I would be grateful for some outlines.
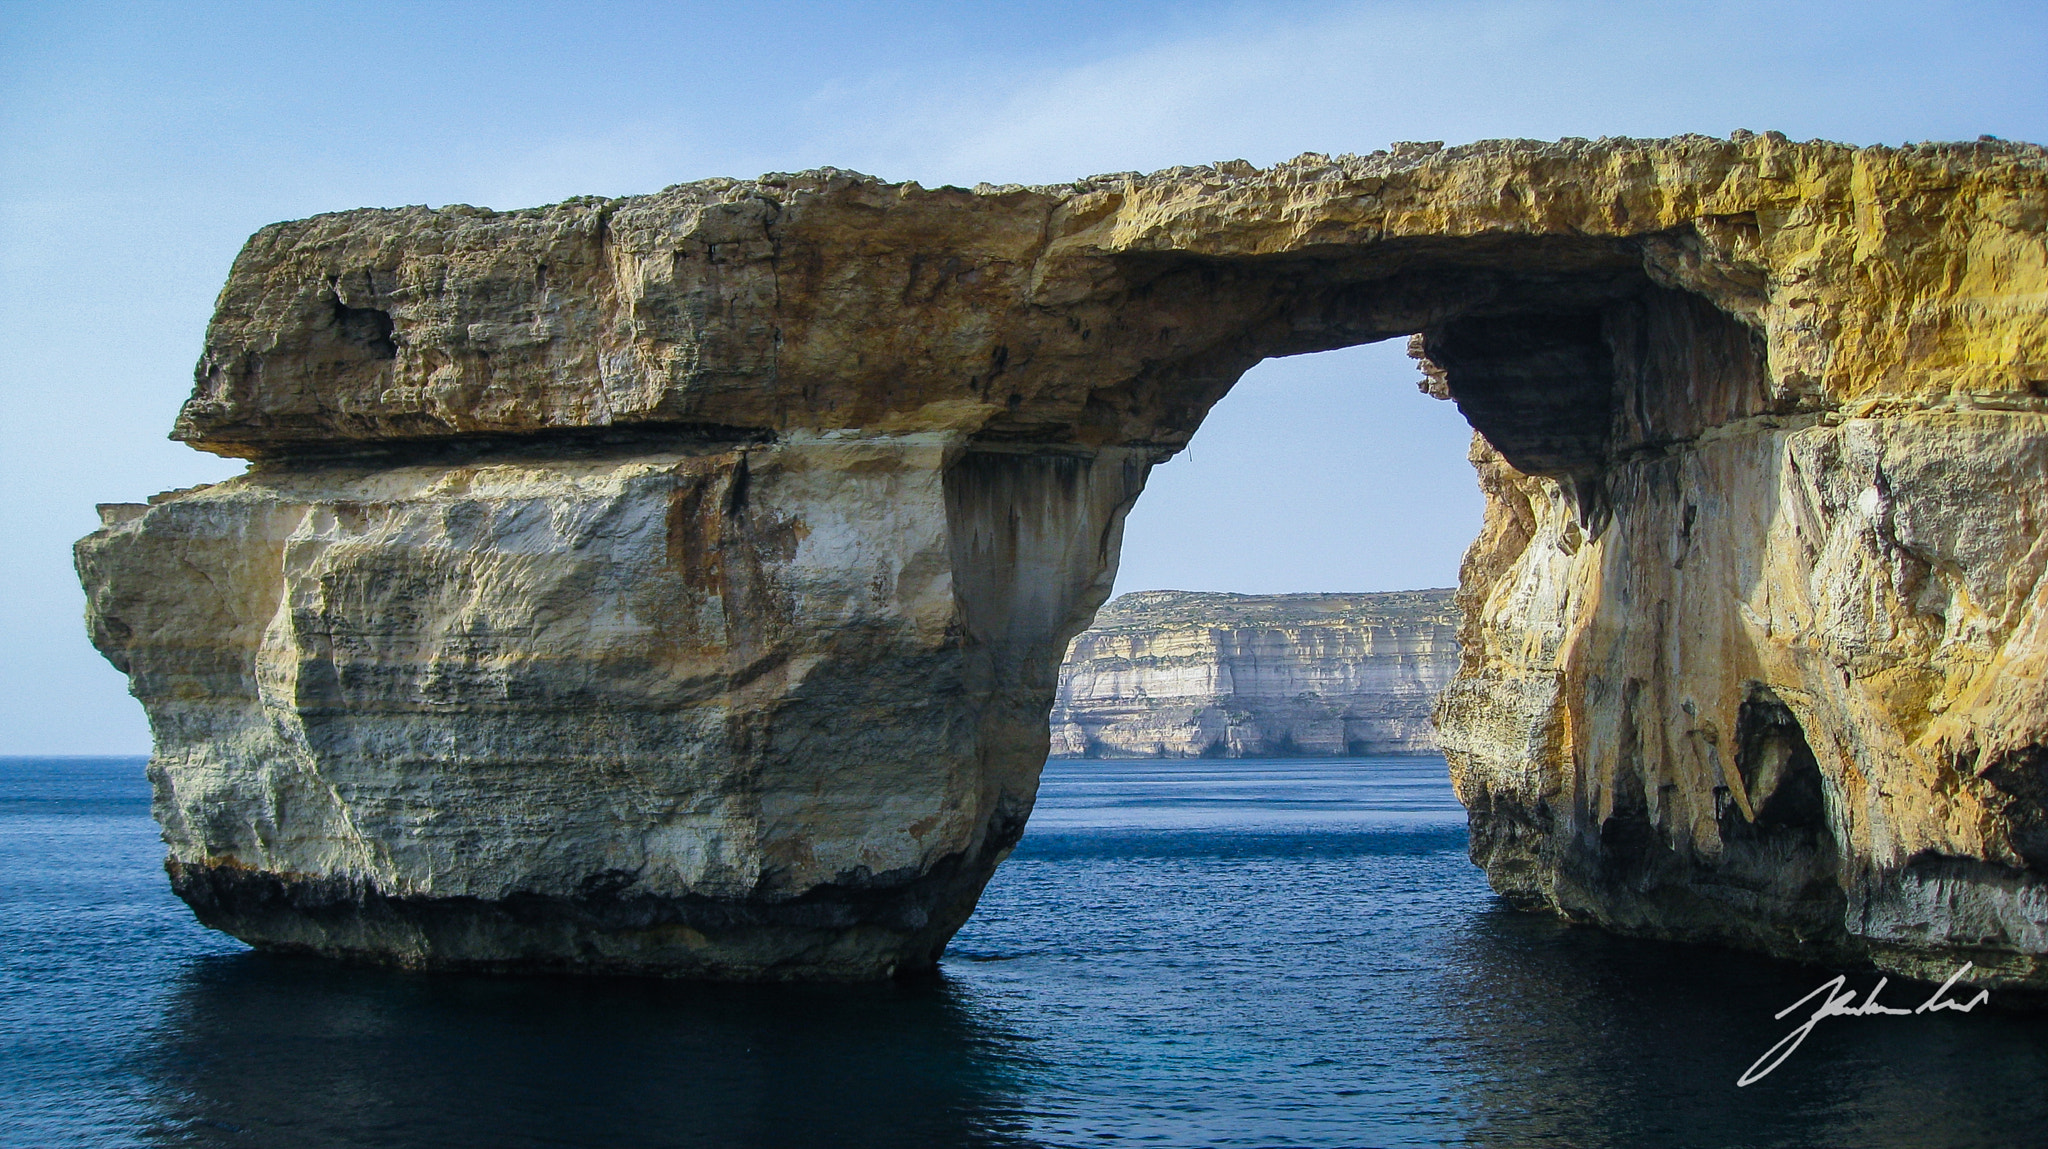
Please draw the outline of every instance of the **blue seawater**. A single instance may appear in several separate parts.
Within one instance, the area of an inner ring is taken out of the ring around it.
[[[757,986],[406,974],[261,955],[198,926],[167,890],[140,760],[0,760],[0,1145],[162,1145],[319,1147],[1164,1145],[1171,1146],[2016,1146],[2048,1144],[2048,1017],[2010,1012],[1829,1019],[1775,1074],[1739,1090],[1736,1077],[1808,1012],[1772,1019],[1829,973],[1730,952],[1619,939],[1504,907],[1465,857],[1465,832],[1440,759],[1051,763],[1031,829],[932,981],[857,987]],[[1927,989],[1893,982],[1883,1001],[1913,1006]]]

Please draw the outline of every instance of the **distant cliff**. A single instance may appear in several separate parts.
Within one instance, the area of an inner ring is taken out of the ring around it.
[[[1255,595],[1169,591],[1136,592],[1119,597],[1100,610],[1093,627],[1075,639],[1063,664],[1051,724],[1054,757],[1230,757],[1418,753],[1436,748],[1430,718],[1433,701],[1457,669],[1456,612],[1451,589],[1383,593]]]

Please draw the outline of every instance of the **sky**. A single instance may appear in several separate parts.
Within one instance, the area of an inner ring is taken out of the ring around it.
[[[1649,136],[1748,129],[1863,144],[1991,136],[2048,141],[2048,5],[2037,3],[1464,2],[744,3],[116,4],[0,2],[0,630],[0,754],[144,753],[148,730],[121,677],[87,645],[69,544],[97,526],[93,505],[228,477],[241,467],[164,439],[189,382],[213,299],[242,240],[264,223],[357,206],[464,203],[515,209],[582,194],[635,194],[694,179],[833,166],[926,183],[1031,182],[1239,158],[1265,165],[1305,152],[1367,152],[1400,140]],[[1450,584],[1479,509],[1456,411],[1420,395],[1397,343],[1262,363],[1215,410],[1187,453],[1160,468],[1130,520],[1119,589],[1372,590]]]

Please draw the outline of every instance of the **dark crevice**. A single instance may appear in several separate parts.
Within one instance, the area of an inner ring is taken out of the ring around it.
[[[396,358],[397,346],[394,337],[394,322],[388,311],[371,308],[355,308],[344,304],[337,295],[333,300],[335,328],[341,340],[367,351],[369,358],[388,360]]]
[[[710,453],[775,442],[776,435],[767,429],[678,422],[605,427],[555,428],[521,434],[464,434],[377,441],[333,440],[268,443],[252,463],[252,471],[273,473],[355,466],[374,469],[420,465],[461,465],[482,459],[528,461],[555,459],[599,459],[661,452]]]
[[[2048,746],[2030,745],[2001,756],[1981,773],[1995,792],[1993,804],[2000,812],[2008,828],[2009,841],[2013,849],[2024,861],[2027,869],[2036,874],[2048,874]]]
[[[1722,849],[1709,880],[1754,894],[1770,915],[1792,927],[1796,936],[1811,942],[1841,935],[1846,894],[1839,880],[1840,856],[1829,813],[1822,773],[1798,719],[1776,694],[1760,684],[1754,684],[1739,709],[1736,737],[1736,767],[1750,812],[1735,795],[1716,792],[1717,818]]]
[[[1624,768],[1618,775],[1611,813],[1600,822],[1599,841],[1604,877],[1613,882],[1630,883],[1644,876],[1671,852],[1668,844],[1651,819],[1645,787],[1637,770]]]
[[[1796,840],[1813,847],[1833,847],[1820,769],[1797,719],[1773,692],[1756,685],[1738,710],[1737,765],[1755,819],[1745,818],[1739,803],[1724,804],[1720,829],[1724,843],[1775,836]]]

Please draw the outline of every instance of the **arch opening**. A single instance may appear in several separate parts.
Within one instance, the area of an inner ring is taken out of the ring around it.
[[[1478,533],[1484,506],[1468,459],[1473,430],[1453,405],[1419,393],[1417,367],[1400,343],[1388,342],[1265,360],[1250,369],[1210,413],[1188,447],[1152,470],[1125,526],[1115,591],[1170,590],[1256,594],[1320,591],[1365,592],[1455,586],[1460,556]]]
[[[1111,430],[1121,442],[1182,448],[1213,405],[1255,362],[1406,337],[1439,398],[1449,398],[1507,462],[1528,475],[1583,481],[1620,454],[1675,442],[1732,419],[1790,408],[1794,397],[1772,395],[1761,338],[1739,318],[1696,292],[1662,284],[1642,242],[1555,237],[1487,238],[1464,241],[1433,239],[1320,257],[1129,257],[1122,268],[1131,282],[1115,308],[1136,335],[1165,343],[1171,355],[1144,362],[1130,379],[1090,394],[1082,432]],[[982,437],[1003,440],[1023,430],[998,418]]]
[[[1722,550],[1726,534],[1769,508],[1740,508],[1725,465],[1698,449],[1703,440],[1749,440],[1751,427],[1800,413],[1808,398],[1774,386],[1763,335],[1720,302],[1674,284],[1644,243],[1559,237],[1424,240],[1364,256],[1133,259],[1123,322],[1187,351],[1091,396],[1089,419],[1131,446],[1177,451],[1248,368],[1261,360],[1406,337],[1428,395],[1451,401],[1478,437],[1471,456],[1489,509],[1461,569],[1463,673],[1441,697],[1436,715],[1458,793],[1470,813],[1472,852],[1503,895],[1640,934],[1711,936],[1784,954],[1816,938],[1825,949],[1843,936],[1836,839],[1810,808],[1819,773],[1796,722],[1772,695],[1683,698],[1665,686],[1692,641],[1682,604],[1703,594],[1742,596],[1756,574]],[[1761,822],[1724,823],[1725,803],[1674,744],[1704,707],[1744,742],[1743,763],[1771,776],[1756,783]],[[1056,649],[1087,624],[1072,618]],[[1514,603],[1512,622],[1488,603]]]

